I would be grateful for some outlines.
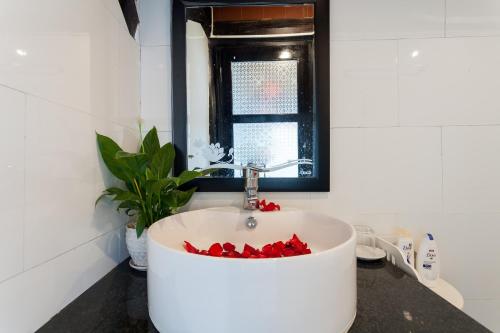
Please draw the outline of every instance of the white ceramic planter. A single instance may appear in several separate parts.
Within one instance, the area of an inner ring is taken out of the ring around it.
[[[144,267],[144,268],[148,266],[147,253],[147,235],[148,231],[146,228],[142,233],[141,237],[137,238],[136,230],[135,227],[130,227],[130,224],[128,224],[126,232],[126,243],[128,251],[130,255],[135,266]]]
[[[148,303],[150,316],[156,328],[161,332],[198,333],[202,332],[267,333],[338,333],[347,332],[353,322],[356,312],[356,236],[354,228],[346,223],[322,214],[297,210],[285,210],[269,213],[243,211],[237,208],[224,207],[187,212],[168,217],[155,223],[148,230]],[[215,258],[187,253],[182,246],[185,239],[197,247],[206,249],[214,242],[233,242],[240,250],[245,243],[260,247],[267,243],[288,239],[296,232],[302,240],[308,243],[313,253],[309,255],[283,258],[248,259]],[[255,229],[248,229],[245,222],[249,216],[256,217],[258,224]]]

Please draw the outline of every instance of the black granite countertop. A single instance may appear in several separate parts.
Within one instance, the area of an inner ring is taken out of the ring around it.
[[[349,333],[431,332],[458,332],[477,333],[490,331],[406,274],[385,261],[370,264],[358,263],[357,279],[358,287],[358,297],[357,316]],[[132,270],[128,265],[128,259],[114,269],[65,308],[38,331],[42,333],[115,332],[157,332],[149,318],[147,307],[147,284],[146,273]]]

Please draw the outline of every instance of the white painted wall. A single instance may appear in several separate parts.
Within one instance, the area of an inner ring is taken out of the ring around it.
[[[99,162],[95,139],[95,130],[111,136],[129,150],[137,146],[137,121],[139,114],[139,45],[129,36],[117,0],[17,0],[13,1],[0,1],[0,110],[2,117],[0,124],[0,209],[2,216],[0,223],[0,332],[33,332],[126,257],[123,229],[124,218],[116,213],[107,203],[94,208],[95,199],[111,178],[104,166]]]
[[[318,210],[354,223],[370,224],[381,233],[393,226],[407,227],[417,236],[429,231],[435,234],[440,246],[442,257],[442,276],[456,285],[465,297],[465,311],[494,331],[500,331],[500,274],[498,238],[500,231],[500,49],[500,1],[493,0],[331,0],[331,169],[332,189],[330,193],[266,193],[262,195],[281,204]],[[142,71],[142,114],[148,122],[161,128],[164,141],[171,139],[170,84],[170,45],[170,8],[167,0],[140,0]],[[221,205],[241,205],[242,197],[237,193],[197,193],[189,209]]]

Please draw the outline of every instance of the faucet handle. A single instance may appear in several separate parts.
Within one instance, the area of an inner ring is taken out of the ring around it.
[[[309,165],[313,165],[313,161],[310,159],[298,159],[294,160],[291,160],[271,167],[263,168],[256,167],[248,165],[247,168],[250,168],[259,172],[270,172],[296,165],[300,165],[304,164]]]
[[[247,170],[247,172],[253,171],[258,173],[265,172],[270,172],[282,169],[290,166],[306,164],[307,165],[313,165],[313,161],[310,159],[295,159],[297,160],[292,160],[270,167],[262,167],[257,165],[253,163],[250,163],[245,166],[241,165],[230,164],[224,163],[220,163],[212,165],[204,170],[213,169],[224,169],[243,170],[243,171]]]

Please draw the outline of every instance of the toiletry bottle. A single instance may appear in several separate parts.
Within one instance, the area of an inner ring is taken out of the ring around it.
[[[404,234],[406,235],[400,235],[398,238],[397,244],[398,248],[402,251],[405,256],[407,263],[413,267],[415,267],[414,258],[414,245],[413,240],[409,234]]]
[[[439,256],[438,251],[437,244],[431,233],[427,233],[421,242],[417,254],[416,267],[419,274],[421,278],[423,283],[429,287],[433,287],[439,277]]]

